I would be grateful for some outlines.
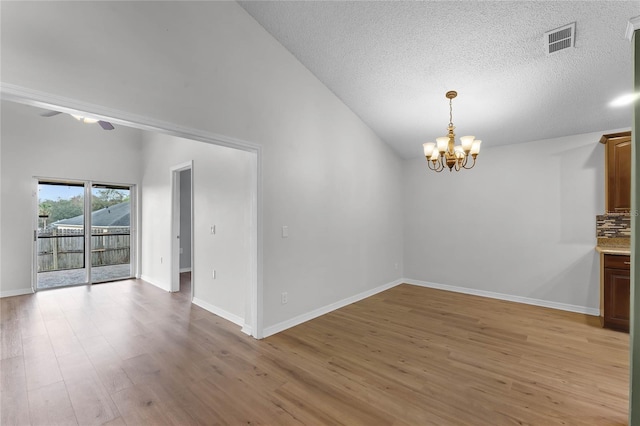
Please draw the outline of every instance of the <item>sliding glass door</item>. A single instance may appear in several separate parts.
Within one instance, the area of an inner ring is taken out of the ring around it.
[[[39,179],[38,184],[38,224],[34,236],[36,248],[35,265],[37,290],[44,289],[110,281],[131,278],[134,274],[132,266],[132,258],[135,252],[132,237],[132,185],[121,185],[94,183],[89,181],[64,181]]]
[[[39,181],[38,186],[38,226],[36,232],[36,253],[37,289],[45,289],[87,283],[85,223],[84,219],[85,197],[85,187],[83,183],[71,182]]]
[[[91,281],[95,283],[128,278],[132,276],[131,265],[131,197],[130,187],[113,185],[93,184],[91,191]]]

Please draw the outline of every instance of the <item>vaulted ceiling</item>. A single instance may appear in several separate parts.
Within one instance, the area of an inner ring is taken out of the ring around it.
[[[523,142],[631,126],[631,106],[611,107],[611,100],[633,91],[631,43],[624,38],[628,19],[640,15],[640,3],[619,1],[410,1],[241,1],[240,5],[405,159],[422,155],[422,143],[444,135],[449,121],[449,104],[444,94],[451,89],[459,92],[453,103],[453,120],[458,136],[472,134],[483,141],[483,147]],[[573,22],[576,26],[575,46],[549,55],[545,51],[544,33]]]

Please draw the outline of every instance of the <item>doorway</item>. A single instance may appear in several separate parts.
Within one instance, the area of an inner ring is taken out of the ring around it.
[[[171,250],[172,254],[171,265],[171,292],[180,292],[192,300],[194,294],[193,277],[194,273],[193,268],[193,182],[192,174],[193,161],[189,161],[171,168],[172,212],[172,245]]]
[[[34,252],[35,290],[39,290],[105,282],[132,278],[134,272],[132,267],[135,256],[135,230],[132,209],[134,202],[134,185],[119,185],[86,181],[76,181],[39,178],[37,182],[37,224],[34,234]]]
[[[192,229],[191,212],[192,208],[191,199],[191,169],[179,171],[180,189],[180,252],[179,256],[180,262],[179,266],[180,280],[180,287],[178,291],[192,299],[192,253],[191,249],[192,245]]]

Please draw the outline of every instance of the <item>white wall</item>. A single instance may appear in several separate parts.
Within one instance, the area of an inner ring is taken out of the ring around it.
[[[145,145],[142,166],[142,202],[143,210],[141,224],[142,243],[141,256],[142,278],[168,291],[171,283],[170,259],[171,251],[171,168],[193,160],[194,220],[194,261],[192,278],[195,302],[244,326],[245,314],[245,305],[250,278],[250,242],[252,203],[251,182],[251,153],[156,133],[144,133]],[[212,235],[209,228],[216,224],[216,234]],[[216,269],[216,279],[213,279],[212,269]]]
[[[139,166],[141,148],[140,131],[120,126],[110,131],[104,131],[97,124],[89,125],[80,123],[68,115],[60,115],[48,118],[39,117],[37,109],[8,102],[2,102],[1,119],[2,123],[1,132],[2,144],[0,149],[1,175],[2,219],[1,223],[2,269],[0,279],[0,297],[31,292],[32,249],[35,210],[34,177],[64,178],[119,183],[140,184]]]
[[[416,280],[551,302],[559,307],[594,313],[599,307],[599,259],[595,249],[595,216],[604,213],[604,148],[598,142],[602,134],[614,131],[602,132],[483,149],[474,170],[436,173],[428,171],[425,158],[408,161],[405,170],[405,276]]]
[[[2,82],[261,144],[263,148],[263,246],[264,325],[273,327],[317,309],[376,288],[400,278],[402,270],[402,162],[372,131],[235,2],[53,2],[49,3],[5,2],[2,6]],[[280,294],[285,291],[289,293],[289,304],[281,305]],[[281,238],[281,226],[289,226],[290,238]]]

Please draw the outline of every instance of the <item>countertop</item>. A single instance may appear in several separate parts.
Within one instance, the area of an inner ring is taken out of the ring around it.
[[[621,255],[630,255],[630,238],[597,238],[597,244],[595,249],[600,253],[606,254]]]
[[[620,247],[606,246],[604,247],[600,246],[596,246],[596,251],[600,252],[598,253],[617,255],[630,255],[630,248],[628,247]]]

